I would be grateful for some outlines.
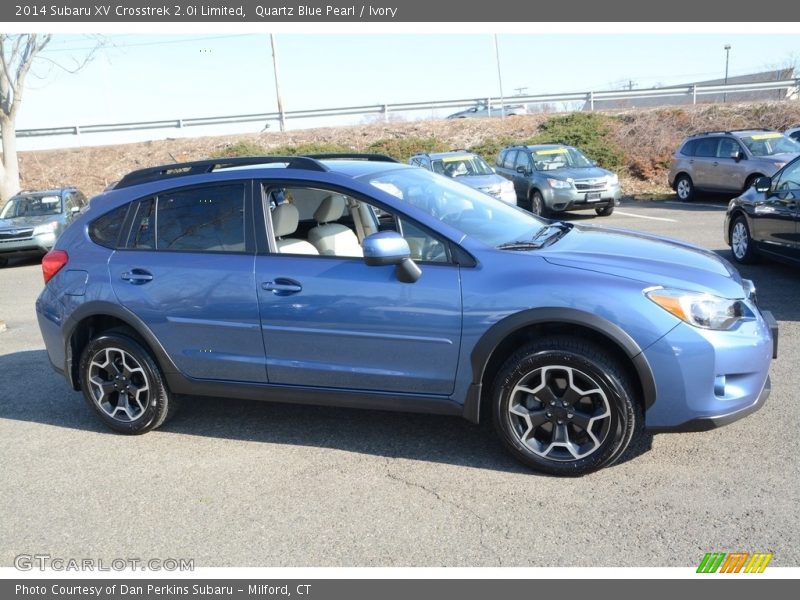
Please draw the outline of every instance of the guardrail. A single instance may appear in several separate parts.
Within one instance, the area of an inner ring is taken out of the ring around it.
[[[323,117],[380,114],[388,121],[390,113],[423,110],[452,109],[470,107],[478,102],[500,106],[500,99],[495,97],[372,105],[250,114],[212,117],[191,118],[109,124],[81,125],[17,130],[17,137],[21,138],[158,129],[165,129],[253,122],[265,122],[289,119],[303,119]],[[515,96],[504,98],[505,104],[544,104],[578,102],[585,102],[589,110],[595,110],[595,101],[674,97],[692,97],[692,103],[696,105],[699,96],[724,93],[735,99],[735,94],[757,91],[786,90],[785,98],[797,98],[800,88],[800,78],[769,82],[704,86],[697,85],[629,90],[596,91],[569,93]]]

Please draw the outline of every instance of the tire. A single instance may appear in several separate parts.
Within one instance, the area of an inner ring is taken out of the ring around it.
[[[557,476],[580,476],[612,464],[621,456],[630,443],[639,421],[639,409],[632,391],[633,387],[623,368],[597,345],[571,336],[550,336],[538,340],[524,347],[507,359],[496,378],[492,389],[494,426],[502,442],[518,460],[537,471]]]
[[[675,181],[675,190],[679,199],[683,201],[690,201],[694,199],[695,189],[692,178],[685,174],[680,174]]]
[[[609,205],[601,208],[602,207],[595,208],[595,211],[598,216],[605,217],[610,216],[614,211],[614,204]]]
[[[531,209],[531,213],[545,218],[549,217],[550,211],[546,205],[542,195],[538,190],[534,190],[530,195]]]
[[[731,226],[730,232],[731,250],[735,260],[742,264],[751,264],[757,261],[757,255],[746,219],[743,215],[739,215],[734,220]]]
[[[89,341],[81,356],[79,368],[81,385],[85,400],[105,424],[113,430],[127,434],[142,434],[160,427],[177,410],[177,400],[169,391],[158,366],[148,350],[139,342],[120,330],[110,330]]]

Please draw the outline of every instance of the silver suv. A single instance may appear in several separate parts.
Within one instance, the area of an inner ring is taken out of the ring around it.
[[[85,195],[76,189],[70,187],[45,191],[29,192],[21,192],[9,200],[0,212],[0,267],[6,266],[10,257],[19,254],[37,253],[44,254],[51,249],[63,229],[71,222],[75,215],[87,202]]]
[[[781,133],[764,129],[754,130],[741,130],[705,132],[691,136],[684,140],[673,156],[668,181],[681,200],[692,200],[697,190],[716,192],[740,192],[749,188],[761,176],[771,176],[796,156],[800,155],[800,144]]]

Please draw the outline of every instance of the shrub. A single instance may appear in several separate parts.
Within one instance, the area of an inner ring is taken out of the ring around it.
[[[240,141],[235,143],[226,145],[220,150],[213,153],[212,157],[216,158],[227,157],[250,156],[262,156],[268,153],[266,149],[257,143],[249,141]]]
[[[540,125],[540,132],[525,142],[529,144],[559,143],[577,147],[591,159],[598,161],[599,165],[612,170],[619,169],[623,165],[625,156],[624,151],[614,140],[612,136],[613,126],[613,118],[599,113],[591,113],[575,112],[567,115],[552,117]]]
[[[354,148],[342,144],[327,142],[310,142],[294,145],[283,145],[269,149],[269,154],[276,155],[291,156],[313,154],[340,153],[351,153],[355,152]]]
[[[419,137],[406,137],[402,138],[397,138],[381,139],[372,143],[367,147],[366,152],[372,153],[384,154],[406,163],[412,154],[424,152],[440,152],[449,150],[450,148],[448,144],[436,138],[430,137],[425,138]]]
[[[520,143],[517,139],[505,136],[500,138],[491,138],[471,147],[470,150],[479,155],[490,165],[494,165],[497,156],[502,148],[514,144]]]

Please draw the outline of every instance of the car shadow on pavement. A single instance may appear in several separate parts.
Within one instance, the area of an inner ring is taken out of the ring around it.
[[[489,421],[476,425],[456,417],[266,402],[198,397],[183,397],[180,411],[159,431],[225,439],[334,449],[380,456],[442,463],[490,470],[535,474],[510,456],[502,446]],[[50,368],[45,350],[37,350],[0,355],[0,373],[4,374],[0,389],[0,419],[31,422],[110,435],[118,435],[106,428],[93,414],[80,393],[70,390],[63,379]],[[648,451],[653,437],[643,433],[631,445],[619,462],[625,462]],[[19,381],[36,381],[35,385],[18,386]]]

